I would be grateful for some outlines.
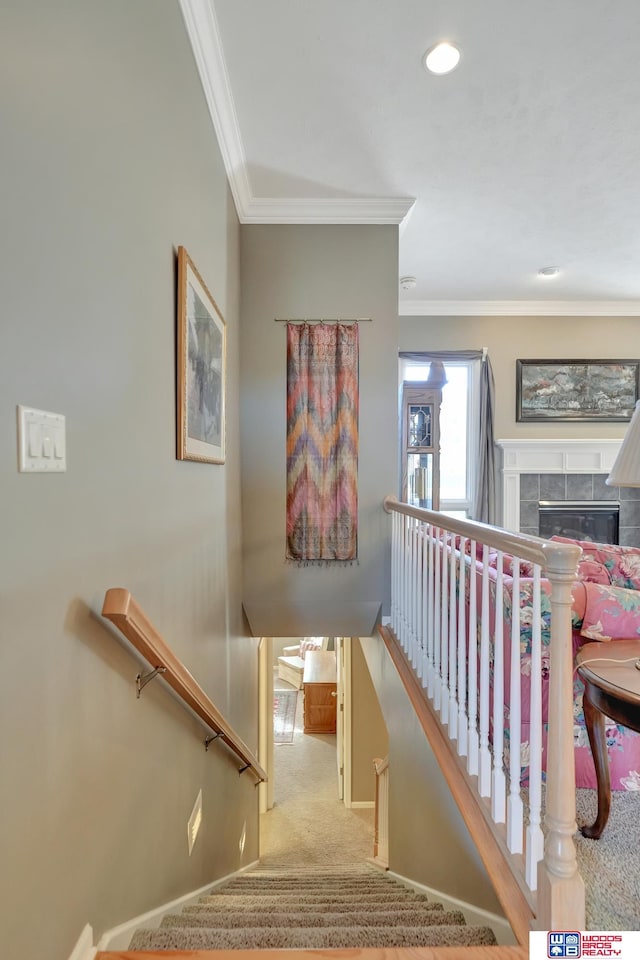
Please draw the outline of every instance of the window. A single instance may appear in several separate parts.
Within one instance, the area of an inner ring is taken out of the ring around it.
[[[447,383],[443,389],[440,419],[441,454],[440,459],[440,508],[443,513],[464,518],[471,514],[475,484],[475,473],[474,469],[476,458],[474,440],[478,434],[478,403],[480,362],[475,360],[445,361]],[[422,363],[400,359],[399,364],[399,381],[427,381],[430,365],[429,361]]]

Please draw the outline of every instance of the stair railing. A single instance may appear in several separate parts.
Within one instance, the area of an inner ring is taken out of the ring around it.
[[[102,611],[102,615],[116,625],[119,630],[152,667],[152,672],[145,677],[137,676],[138,694],[148,681],[157,675],[161,676],[189,709],[195,713],[212,734],[204,740],[206,749],[213,740],[222,740],[242,762],[240,773],[250,770],[259,782],[266,781],[267,775],[252,752],[228,723],[188,670],[171,649],[137,603],[129,591],[123,588],[111,588],[106,592]]]
[[[387,869],[389,865],[389,842],[388,819],[389,784],[389,760],[388,756],[383,759],[377,758],[373,761],[375,777],[374,822],[374,837],[373,858],[379,866]]]
[[[461,770],[475,792],[478,810],[486,819],[510,871],[531,907],[532,925],[540,929],[585,929],[584,885],[578,870],[573,836],[576,830],[575,779],[573,744],[573,672],[571,630],[571,593],[581,549],[573,545],[543,540],[409,506],[387,496],[383,504],[392,517],[392,579],[390,627]],[[543,720],[543,673],[548,672],[548,711]],[[529,741],[521,742],[521,720],[529,724]],[[522,704],[521,689],[527,689],[530,705]],[[511,617],[511,631],[505,629],[505,614]]]

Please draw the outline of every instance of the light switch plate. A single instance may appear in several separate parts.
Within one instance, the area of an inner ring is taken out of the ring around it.
[[[65,416],[58,414],[18,405],[17,411],[18,423],[18,438],[19,472],[66,472],[66,435]]]

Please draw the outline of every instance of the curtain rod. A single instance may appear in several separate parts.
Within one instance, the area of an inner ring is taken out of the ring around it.
[[[314,318],[305,319],[303,318],[274,318],[274,322],[293,323],[316,323],[327,324],[348,323],[373,322],[371,317],[365,317],[361,318],[340,318],[336,319]]]

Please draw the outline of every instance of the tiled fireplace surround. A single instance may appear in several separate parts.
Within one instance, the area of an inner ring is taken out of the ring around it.
[[[496,442],[502,453],[500,472],[503,514],[502,525],[508,529],[538,535],[538,500],[617,500],[620,504],[620,544],[640,546],[640,488],[622,488],[606,486],[605,481],[621,444],[621,440],[500,440]]]

